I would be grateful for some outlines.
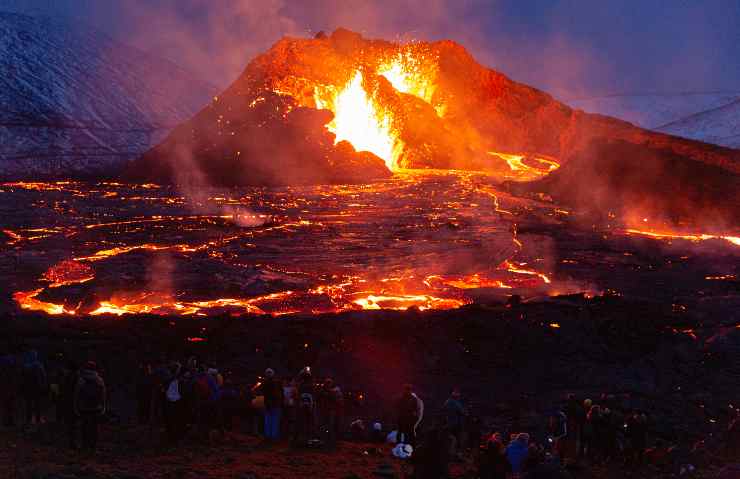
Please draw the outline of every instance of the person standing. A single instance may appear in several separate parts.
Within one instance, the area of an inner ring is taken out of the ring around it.
[[[61,413],[70,447],[74,450],[78,449],[77,432],[78,418],[74,406],[74,398],[77,385],[80,378],[79,373],[79,369],[75,361],[70,360],[67,365],[61,382],[60,393],[60,403]]]
[[[341,426],[341,419],[343,407],[343,395],[341,389],[337,386],[332,378],[327,378],[324,382],[319,400],[319,407],[321,411],[322,424],[325,429],[327,445],[330,447],[335,447],[338,439]]]
[[[80,372],[80,377],[75,388],[74,403],[74,408],[76,413],[80,418],[82,437],[82,446],[84,450],[93,454],[97,446],[99,418],[105,414],[107,403],[107,397],[105,384],[103,380],[97,372],[97,364],[92,361],[88,361],[83,367]]]
[[[164,409],[163,412],[168,443],[171,445],[175,445],[181,440],[185,433],[185,421],[182,413],[183,403],[180,387],[181,377],[180,378],[181,366],[178,362],[173,362],[170,366],[170,376],[166,384],[165,393]]]
[[[306,366],[299,374],[297,379],[298,389],[298,404],[295,442],[299,446],[304,446],[308,444],[309,440],[313,439],[313,435],[315,408],[315,389],[313,377],[310,368]]]
[[[462,449],[462,435],[465,418],[465,409],[462,400],[461,392],[459,388],[454,388],[450,397],[448,398],[443,407],[445,415],[447,430],[455,439],[455,447],[458,451]]]
[[[20,384],[20,376],[18,360],[15,355],[9,354],[0,356],[0,373],[6,385],[0,391],[0,406],[2,409],[2,422],[5,427],[14,427],[16,423],[16,411],[17,397]]]
[[[31,350],[26,353],[22,374],[21,383],[22,394],[24,402],[26,424],[40,423],[42,419],[41,410],[41,402],[48,389],[48,384],[46,371],[43,365],[38,358],[38,354],[36,350]]]
[[[411,445],[415,445],[416,430],[418,426],[423,418],[423,412],[424,408],[423,403],[419,397],[413,391],[411,384],[405,384],[403,393],[397,402],[398,424],[398,437],[397,442]]]
[[[264,434],[266,439],[270,441],[277,441],[280,437],[280,427],[282,415],[284,397],[283,396],[283,387],[282,382],[275,378],[275,370],[268,368],[265,372],[265,377],[264,382],[261,388],[264,398]]]

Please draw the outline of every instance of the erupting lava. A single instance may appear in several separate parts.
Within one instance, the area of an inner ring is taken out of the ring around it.
[[[363,83],[363,74],[358,70],[348,84],[336,96],[330,104],[326,104],[317,96],[316,102],[319,107],[332,110],[335,116],[331,123],[326,127],[336,135],[335,143],[345,140],[350,142],[357,151],[369,151],[384,160],[388,169],[392,170],[396,167],[398,155],[403,146],[391,126],[391,118],[367,92]]]

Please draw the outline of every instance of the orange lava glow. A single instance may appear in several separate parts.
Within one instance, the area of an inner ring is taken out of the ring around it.
[[[50,315],[60,315],[64,314],[73,315],[77,313],[75,309],[69,310],[62,305],[41,301],[35,298],[45,290],[41,288],[36,290],[24,292],[17,292],[13,294],[13,298],[22,309],[33,311],[40,311]]]
[[[626,229],[625,232],[629,234],[648,236],[654,238],[664,240],[678,239],[696,242],[715,239],[718,240],[723,240],[740,247],[740,236],[718,235],[699,233],[686,233],[664,232],[659,232],[652,230]]]
[[[524,181],[531,181],[542,177],[559,168],[560,164],[553,159],[541,157],[528,157],[524,155],[504,153],[492,151],[488,151],[489,155],[503,159],[507,164],[512,174],[516,179]]]
[[[71,260],[65,260],[53,266],[46,271],[42,278],[50,283],[49,287],[53,288],[75,284],[83,283],[91,280],[95,278],[92,268],[84,264]]]
[[[335,142],[349,141],[357,151],[368,151],[383,159],[390,170],[395,169],[398,155],[402,149],[402,145],[391,125],[391,117],[367,92],[363,74],[358,70],[346,85],[328,102],[324,102],[317,96],[317,107],[324,109],[329,109],[335,113],[334,119],[326,127],[336,135]]]

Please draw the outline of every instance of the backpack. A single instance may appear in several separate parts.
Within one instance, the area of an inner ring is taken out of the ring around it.
[[[171,402],[175,402],[179,401],[182,397],[179,390],[179,379],[174,379],[170,382],[166,392],[166,396],[167,400]]]
[[[83,412],[89,412],[101,410],[103,408],[104,394],[104,387],[102,383],[94,379],[83,378],[79,386],[77,399],[78,409]]]

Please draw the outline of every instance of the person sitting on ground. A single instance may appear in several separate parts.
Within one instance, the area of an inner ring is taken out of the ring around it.
[[[529,434],[525,433],[519,433],[516,437],[506,448],[506,456],[513,474],[521,474],[524,470],[524,466],[529,454]]]
[[[423,418],[424,405],[420,398],[413,392],[413,388],[410,384],[406,384],[401,397],[397,400],[398,429],[397,442],[407,444],[414,445],[415,441],[416,431]]]
[[[93,454],[97,446],[98,436],[98,427],[99,419],[105,414],[107,405],[107,397],[105,384],[103,380],[97,372],[97,364],[92,361],[88,361],[83,367],[80,372],[80,376],[75,389],[74,400],[74,409],[76,414],[80,417],[82,437],[82,446],[84,450]]]

